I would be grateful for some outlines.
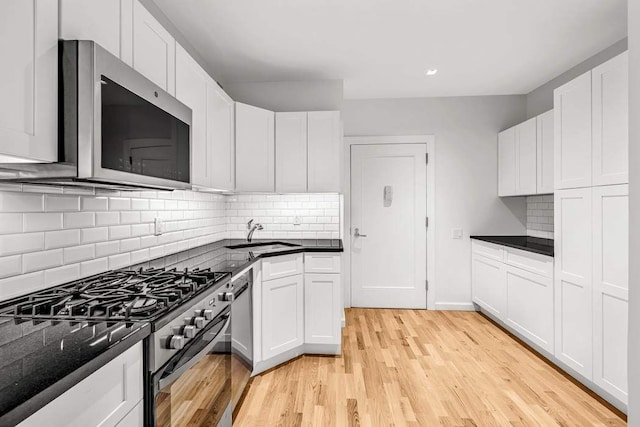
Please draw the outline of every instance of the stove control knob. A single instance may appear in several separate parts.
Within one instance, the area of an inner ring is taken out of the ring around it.
[[[234,299],[234,294],[231,292],[225,292],[219,294],[219,299],[222,301],[233,301]]]
[[[193,338],[195,335],[196,329],[194,325],[185,325],[182,331],[184,337],[189,338]]]
[[[170,349],[181,350],[184,346],[184,336],[180,335],[172,335],[169,340],[168,343],[168,348]]]
[[[195,326],[195,327],[199,329],[204,327],[205,323],[205,318],[200,316],[193,318],[193,323]]]
[[[207,309],[206,309],[202,311],[202,316],[207,320],[212,320],[213,318],[213,310]]]

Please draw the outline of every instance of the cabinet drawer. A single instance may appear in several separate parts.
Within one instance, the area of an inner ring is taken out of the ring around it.
[[[303,254],[293,254],[267,258],[262,261],[262,267],[263,281],[271,280],[303,273]]]
[[[476,240],[472,240],[472,253],[484,256],[485,257],[501,261],[503,261],[504,257],[504,251],[503,246]]]
[[[340,273],[341,269],[341,256],[339,255],[327,253],[319,253],[315,254],[305,254],[305,263],[304,268],[306,273]]]
[[[548,256],[543,255],[511,248],[506,248],[504,262],[509,265],[549,278],[553,278],[553,258]]]

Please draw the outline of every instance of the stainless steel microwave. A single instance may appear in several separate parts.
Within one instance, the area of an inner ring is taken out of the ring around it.
[[[0,163],[0,180],[61,185],[72,185],[126,189],[190,189],[191,141],[191,110],[179,101],[93,41],[61,40],[59,44],[59,163]]]

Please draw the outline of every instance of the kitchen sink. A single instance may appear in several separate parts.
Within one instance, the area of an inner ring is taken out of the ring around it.
[[[248,250],[254,252],[268,252],[278,250],[288,249],[298,247],[300,247],[300,245],[285,242],[275,241],[268,242],[247,243],[225,246],[229,249],[244,250]]]

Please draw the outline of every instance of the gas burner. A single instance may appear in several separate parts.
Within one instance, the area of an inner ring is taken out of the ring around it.
[[[174,269],[168,270],[155,268],[149,269],[111,271],[11,300],[0,305],[0,316],[24,319],[115,320],[149,320],[157,317],[212,286],[230,274],[214,272],[209,269],[198,269],[178,271]]]

